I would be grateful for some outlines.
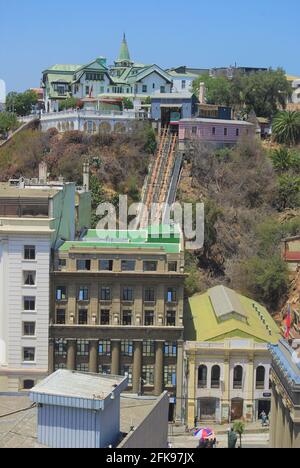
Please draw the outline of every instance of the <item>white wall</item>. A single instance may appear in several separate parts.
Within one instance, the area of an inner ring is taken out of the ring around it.
[[[173,77],[173,92],[178,93],[183,93],[192,92],[192,86],[194,79],[187,77],[181,76],[183,77],[176,77],[178,78]],[[183,81],[186,81],[186,85],[184,89],[183,85]]]
[[[170,94],[171,90],[171,84],[168,83],[162,76],[155,72],[154,72],[144,78],[139,82],[137,84],[137,94],[144,94],[148,96],[161,91],[160,90],[161,86],[165,86],[165,92]],[[143,93],[143,85],[147,85],[147,92]]]
[[[49,293],[50,244],[50,239],[48,235],[24,235],[12,234],[8,236],[7,251],[5,247],[5,241],[0,241],[0,288],[4,289],[0,306],[0,323],[4,325],[6,331],[1,333],[0,337],[6,339],[6,352],[4,356],[9,374],[15,376],[8,390],[17,391],[21,388],[21,381],[34,375],[38,378],[47,374],[48,364]],[[23,337],[23,321],[36,322],[36,337]],[[36,351],[36,358],[34,363],[24,363],[22,347],[34,347]],[[36,261],[23,260],[24,245],[36,245]],[[36,312],[24,312],[23,301],[24,296],[36,297]],[[24,286],[23,271],[36,271],[36,286]],[[5,368],[0,369],[1,374],[5,373]]]

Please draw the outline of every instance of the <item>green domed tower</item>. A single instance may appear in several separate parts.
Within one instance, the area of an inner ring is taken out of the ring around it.
[[[132,65],[133,63],[131,60],[128,46],[125,33],[124,34],[118,60],[116,60],[116,66],[118,63],[118,66],[127,67]]]

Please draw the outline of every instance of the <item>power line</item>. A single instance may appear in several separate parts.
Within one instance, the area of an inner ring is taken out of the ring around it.
[[[28,411],[34,408],[35,406],[36,408],[36,403],[33,404],[29,407],[19,410],[9,413],[2,415],[0,415],[0,419],[1,419],[18,414],[24,412]]]

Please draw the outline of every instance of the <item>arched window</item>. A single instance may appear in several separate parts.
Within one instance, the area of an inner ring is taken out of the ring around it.
[[[256,389],[264,389],[265,387],[265,377],[266,373],[265,368],[264,366],[259,366],[256,371]]]
[[[242,389],[243,379],[243,367],[239,365],[234,368],[233,384],[233,388],[236,389]]]
[[[198,387],[201,388],[207,388],[207,367],[203,365],[202,364],[199,368],[198,373]]]
[[[212,367],[211,380],[211,388],[215,389],[219,389],[220,388],[220,384],[221,372],[220,366],[216,365]]]

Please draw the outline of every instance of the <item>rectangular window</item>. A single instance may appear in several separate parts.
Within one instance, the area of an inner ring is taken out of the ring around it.
[[[86,86],[86,95],[89,95],[90,93],[90,87],[88,86]]]
[[[227,136],[228,134],[228,129],[226,128],[224,128],[224,136]]]
[[[186,80],[182,80],[182,88],[183,90],[186,89]]]
[[[145,326],[154,326],[154,311],[145,311]]]
[[[236,131],[236,136],[239,137],[240,131],[239,133],[239,128],[237,128]]]
[[[110,310],[101,310],[101,314],[100,323],[102,326],[109,326],[110,324]]]
[[[104,340],[99,342],[99,355],[102,356],[110,356],[111,354],[111,342],[108,340]]]
[[[63,369],[63,370],[67,368],[67,367],[66,363],[55,363],[55,367],[54,365],[55,371]]]
[[[132,260],[123,260],[121,263],[121,268],[123,272],[126,271],[135,271],[136,267],[136,262]]]
[[[153,288],[146,288],[144,294],[144,298],[145,302],[155,302],[155,289]]]
[[[90,271],[91,269],[91,261],[89,260],[77,260],[77,271]]]
[[[143,342],[143,356],[146,357],[154,357],[155,355],[155,342],[150,340],[148,340]]]
[[[58,286],[56,289],[56,301],[63,301],[67,300],[67,290],[66,286]]]
[[[124,288],[123,291],[123,301],[128,302],[133,302],[133,289],[131,288]]]
[[[56,312],[56,324],[61,325],[65,325],[66,321],[66,313],[65,309],[57,309]]]
[[[175,387],[176,385],[176,366],[165,366],[164,371],[164,378],[165,386],[168,387]]]
[[[154,366],[152,365],[142,366],[142,378],[144,382],[144,385],[149,386],[153,386],[154,384]]]
[[[113,261],[111,260],[100,260],[99,263],[99,270],[102,271],[113,271]]]
[[[192,135],[197,135],[197,127],[193,126],[192,129]]]
[[[36,258],[36,250],[35,246],[24,246],[24,259],[27,260],[35,260]]]
[[[165,342],[164,349],[164,355],[167,357],[177,357],[177,346],[176,342]]]
[[[79,325],[87,325],[88,323],[88,311],[85,309],[80,309],[78,315],[78,321]]]
[[[23,325],[23,336],[30,336],[34,337],[35,335],[36,323],[34,322],[24,322]]]
[[[55,356],[66,358],[67,356],[67,349],[68,345],[66,340],[61,339],[57,339],[54,343],[54,348]]]
[[[121,342],[121,352],[122,356],[128,357],[132,357],[133,355],[133,342],[131,341],[126,340]]]
[[[166,91],[166,90],[165,86],[161,86],[160,89],[160,91],[163,95]]]
[[[169,303],[173,303],[177,301],[177,292],[175,288],[168,288],[167,295],[167,302]]]
[[[34,362],[35,360],[35,348],[31,347],[25,348],[23,348],[23,362]]]
[[[147,93],[147,85],[143,85],[142,87],[142,91],[143,93]]]
[[[24,297],[24,311],[35,311],[36,307],[36,298],[34,297]]]
[[[77,340],[77,355],[82,357],[86,357],[89,356],[89,341],[85,340]]]
[[[67,260],[65,259],[60,259],[58,260],[59,264],[59,268],[61,268],[59,269],[66,268],[67,264]]]
[[[22,274],[24,274],[24,285],[27,286],[35,286],[36,282],[36,272],[34,271],[26,271]]]
[[[79,289],[78,294],[78,300],[81,301],[89,301],[89,288],[85,286],[81,286]]]
[[[126,310],[124,311],[123,312],[123,318],[122,322],[123,326],[131,326],[132,324],[132,311],[130,310]]]
[[[177,262],[175,261],[173,262],[169,262],[168,265],[168,271],[171,272],[177,272],[178,266]]]
[[[216,135],[216,127],[213,127],[212,130],[212,135]]]
[[[100,300],[103,301],[111,301],[111,289],[108,287],[102,287],[100,291]]]
[[[158,262],[154,261],[146,261],[144,262],[143,271],[146,272],[156,272],[157,270]]]
[[[87,363],[78,363],[76,366],[77,373],[78,372],[88,373],[89,371],[89,364]]]
[[[175,327],[176,325],[176,311],[167,311],[166,325],[170,327]]]

